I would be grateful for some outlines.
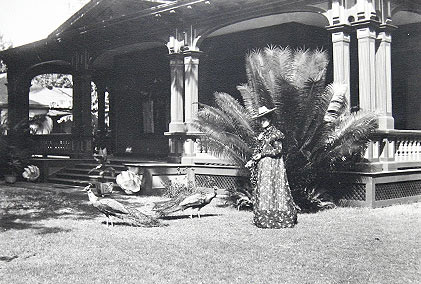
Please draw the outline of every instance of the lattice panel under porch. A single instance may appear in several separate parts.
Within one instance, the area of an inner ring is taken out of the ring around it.
[[[376,186],[375,201],[382,200],[386,200],[407,197],[421,195],[421,181],[407,181],[403,182],[399,182],[384,184],[377,184]]]
[[[366,189],[366,185],[364,184],[350,184],[345,193],[341,196],[341,199],[350,200],[352,200],[365,201]]]
[[[231,190],[244,188],[244,187],[248,180],[248,178],[244,177],[231,176],[215,175],[208,175],[196,174],[195,177],[196,186],[200,187],[211,188],[214,186],[218,187],[220,189]]]

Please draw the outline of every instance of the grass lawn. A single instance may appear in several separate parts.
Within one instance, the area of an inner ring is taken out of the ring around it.
[[[202,210],[202,219],[189,219],[190,210],[163,221],[168,226],[155,228],[130,227],[118,221],[115,227],[106,228],[104,216],[89,204],[86,193],[79,189],[40,184],[18,183],[12,186],[0,184],[0,283],[198,283],[415,283],[421,283],[421,203],[376,209],[339,208],[315,214],[300,214],[297,228],[276,230],[258,229],[251,223],[252,213],[219,206],[222,201],[215,200]],[[118,200],[136,205],[147,211],[159,197],[135,197],[117,196]]]

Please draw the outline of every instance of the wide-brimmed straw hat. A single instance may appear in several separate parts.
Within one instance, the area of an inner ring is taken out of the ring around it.
[[[142,177],[130,171],[122,171],[116,178],[116,183],[128,194],[132,194],[140,191],[141,189]]]
[[[265,116],[271,113],[276,110],[276,108],[270,109],[269,110],[266,106],[262,106],[258,108],[258,114],[255,115],[251,118],[255,119]]]

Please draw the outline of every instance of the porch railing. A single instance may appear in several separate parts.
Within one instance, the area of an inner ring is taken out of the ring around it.
[[[370,137],[372,141],[366,154],[366,158],[371,162],[375,162],[386,163],[390,165],[390,169],[394,169],[417,168],[421,167],[421,131],[413,130],[379,130],[374,133]]]
[[[366,158],[373,163],[381,163],[389,165],[385,169],[421,168],[421,131],[413,130],[378,130],[370,136],[371,141],[366,153]],[[196,155],[199,157],[211,157],[212,155],[207,143],[207,140],[205,136],[201,136],[196,138]]]
[[[33,154],[46,156],[49,155],[55,155],[75,157],[90,156],[92,153],[92,137],[82,137],[74,136],[71,134],[50,134],[48,135],[33,135],[32,140],[34,141]]]
[[[374,133],[370,137],[372,141],[366,153],[366,158],[373,163],[380,163],[389,164],[391,169],[416,168],[421,168],[421,131],[411,130],[379,130]],[[90,155],[92,152],[92,137],[76,137],[70,134],[52,134],[48,135],[33,135],[34,145],[34,154],[41,155],[60,155],[69,156]],[[202,136],[198,136],[195,140],[195,153],[197,158],[210,160],[215,159],[209,149],[206,137]]]

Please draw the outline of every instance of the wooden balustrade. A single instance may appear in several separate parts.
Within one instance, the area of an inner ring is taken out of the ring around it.
[[[92,137],[77,137],[70,134],[51,134],[47,135],[34,135],[31,137],[34,142],[33,153],[35,155],[41,155],[45,156],[50,155],[55,155],[75,157],[90,156],[92,155]]]
[[[197,137],[195,140],[195,150],[196,154],[206,154],[209,152],[208,145],[208,138],[205,137],[207,136],[200,136],[202,137]]]
[[[369,137],[372,141],[370,144],[365,157],[371,162],[379,162],[388,163],[393,162],[395,168],[410,168],[421,167],[421,131],[411,130],[378,130]]]
[[[378,130],[370,136],[371,141],[365,156],[370,162],[375,163],[385,164],[389,165],[382,170],[387,170],[403,168],[421,168],[421,131],[411,130]],[[211,156],[212,154],[209,150],[207,144],[207,140],[205,136],[196,138],[197,148],[196,156]]]
[[[421,131],[399,130],[378,130],[370,136],[371,141],[366,153],[366,158],[373,163],[386,163],[393,166],[389,169],[410,168],[416,168],[421,167]],[[76,137],[70,134],[52,134],[48,135],[36,135],[32,136],[34,141],[34,154],[41,155],[60,155],[73,157],[84,156],[90,156],[92,153],[92,137]],[[203,134],[190,137],[194,143],[194,154],[199,158],[216,159],[209,150],[208,146],[207,139]]]

